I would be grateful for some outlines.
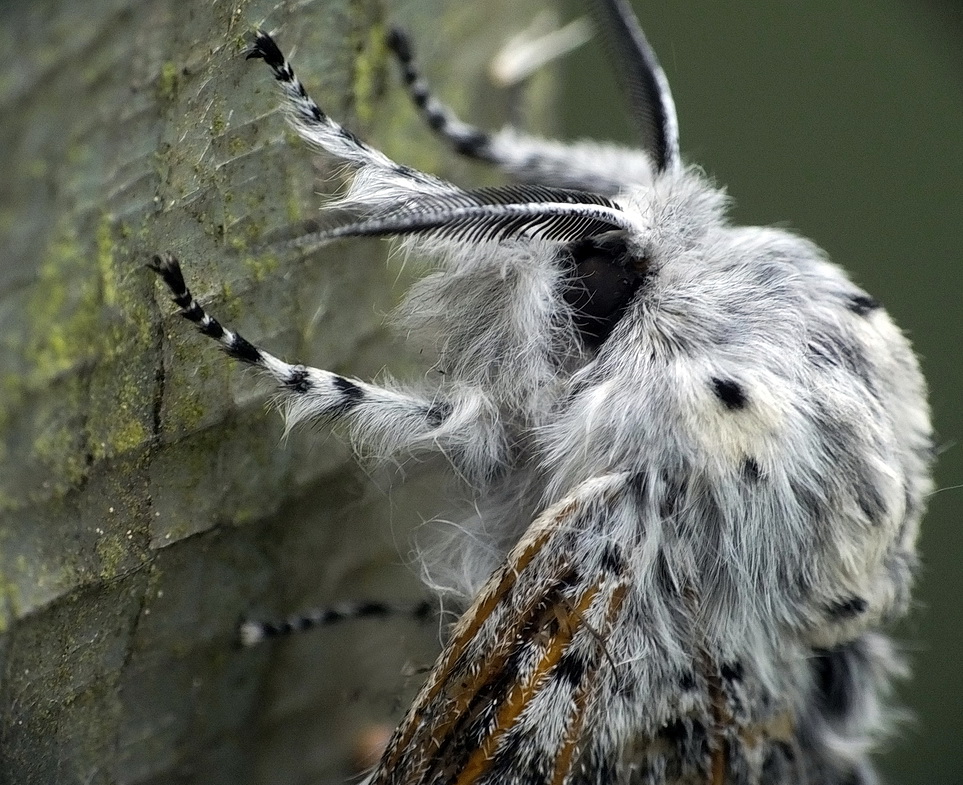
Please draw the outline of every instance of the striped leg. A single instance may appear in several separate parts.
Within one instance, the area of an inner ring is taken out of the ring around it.
[[[433,96],[426,82],[417,69],[410,39],[404,31],[395,28],[389,34],[386,42],[399,61],[402,77],[413,101],[430,127],[460,154],[496,165],[522,181],[558,187],[589,191],[605,195],[614,195],[626,188],[650,182],[654,173],[651,159],[641,151],[616,145],[593,142],[566,144],[523,134],[509,127],[491,134],[461,121],[453,111]]]
[[[342,603],[323,608],[313,609],[291,616],[279,621],[244,621],[239,629],[240,642],[245,646],[251,646],[272,638],[284,637],[324,626],[328,626],[346,621],[368,618],[408,617],[420,621],[427,619],[432,613],[433,605],[426,601],[406,605],[372,602]]]
[[[427,434],[444,423],[450,408],[445,405],[389,390],[322,370],[298,364],[290,364],[253,345],[239,334],[223,326],[200,306],[187,287],[178,261],[170,254],[155,257],[148,267],[158,273],[170,290],[182,316],[196,324],[200,332],[218,341],[227,354],[268,374],[278,383],[288,427],[305,420],[330,421],[350,417],[354,424],[404,428],[409,435]]]
[[[329,117],[308,94],[289,63],[271,36],[259,30],[246,54],[247,59],[262,59],[270,67],[286,98],[290,113],[289,118],[296,132],[311,145],[344,161],[364,175],[355,179],[355,190],[349,190],[344,200],[344,204],[357,204],[369,208],[377,208],[379,201],[389,205],[405,194],[424,194],[439,195],[459,190],[449,183],[412,168],[398,164],[379,151],[369,146],[348,130]]]
[[[467,191],[427,174],[396,163],[361,140],[327,116],[309,96],[272,38],[261,30],[246,57],[263,59],[273,72],[288,101],[293,127],[306,141],[349,164],[357,172],[338,206],[353,214],[351,221],[299,238],[298,244],[322,243],[338,237],[365,235],[412,235],[450,240],[462,244],[486,240],[541,239],[563,243],[612,230],[621,231],[634,228],[621,206],[594,191],[516,185]],[[539,158],[531,166],[548,170],[550,180],[564,181],[568,171],[579,173],[579,163],[567,153],[546,163]],[[586,161],[606,159],[595,145]],[[605,183],[596,183],[596,191],[606,191]],[[592,185],[579,179],[580,186]]]

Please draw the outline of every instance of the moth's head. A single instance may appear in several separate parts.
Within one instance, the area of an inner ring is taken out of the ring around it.
[[[648,290],[659,286],[659,277],[675,279],[680,297],[695,296],[711,273],[704,265],[707,256],[713,256],[720,241],[719,231],[726,226],[727,197],[697,170],[679,167],[663,171],[650,183],[623,194],[614,200],[625,219],[625,229],[602,232],[573,241],[562,248],[560,255],[566,276],[564,298],[574,310],[574,319],[584,344],[590,349],[599,349],[636,300],[652,300]]]

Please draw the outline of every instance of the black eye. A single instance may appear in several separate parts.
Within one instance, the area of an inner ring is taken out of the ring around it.
[[[592,238],[565,247],[561,260],[567,272],[566,288],[563,294],[565,301],[575,310],[575,323],[586,345],[594,348],[605,341],[623,314],[627,306],[646,275],[646,260],[633,257],[621,240]]]

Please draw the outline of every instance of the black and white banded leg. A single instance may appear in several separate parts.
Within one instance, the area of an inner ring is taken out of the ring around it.
[[[398,192],[445,193],[454,187],[433,176],[407,166],[398,164],[376,149],[371,147],[327,115],[309,95],[276,43],[269,34],[262,30],[257,32],[251,45],[246,52],[246,59],[262,59],[271,69],[287,100],[290,121],[298,134],[313,146],[343,161],[356,169],[366,169],[368,176],[374,178],[371,188],[388,189],[389,193],[382,195],[386,201],[398,197]],[[352,202],[350,192],[346,202]]]
[[[277,382],[288,427],[305,420],[331,421],[350,417],[353,425],[380,425],[388,422],[401,427],[410,435],[427,434],[442,425],[449,411],[447,406],[341,376],[325,370],[286,362],[252,344],[239,334],[223,326],[200,306],[187,287],[178,261],[170,254],[155,256],[148,266],[158,274],[170,290],[182,316],[195,324],[201,333],[218,341],[227,354],[266,373]]]
[[[402,77],[411,98],[429,126],[459,154],[495,165],[521,181],[558,187],[582,190],[605,195],[616,195],[625,188],[651,182],[653,175],[653,162],[644,152],[618,145],[593,142],[567,144],[524,134],[509,126],[492,134],[464,122],[448,107],[435,97],[417,68],[410,38],[404,31],[396,28],[390,31],[386,43],[398,60]]]
[[[313,609],[278,621],[257,621],[251,620],[243,622],[239,629],[239,639],[244,646],[252,646],[269,639],[283,637],[302,632],[347,621],[370,618],[408,617],[417,621],[424,621],[432,615],[433,607],[430,602],[424,601],[410,604],[371,602],[340,603],[324,608]]]
[[[265,31],[259,31],[246,57],[264,59],[287,97],[293,129],[310,144],[344,161],[357,172],[337,206],[353,214],[351,221],[298,239],[299,245],[351,236],[419,235],[473,242],[509,240],[520,237],[530,240],[541,239],[563,243],[581,239],[588,235],[632,229],[631,222],[620,206],[599,193],[534,185],[466,190],[407,166],[399,165],[328,117],[308,95],[274,40]],[[579,167],[566,158],[568,170]]]

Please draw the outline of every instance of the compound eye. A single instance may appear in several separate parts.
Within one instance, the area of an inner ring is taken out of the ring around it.
[[[629,303],[645,277],[646,263],[631,256],[621,242],[602,242],[590,239],[568,247],[564,261],[568,274],[563,298],[575,310],[575,323],[586,345],[595,348],[605,341],[623,315]]]

